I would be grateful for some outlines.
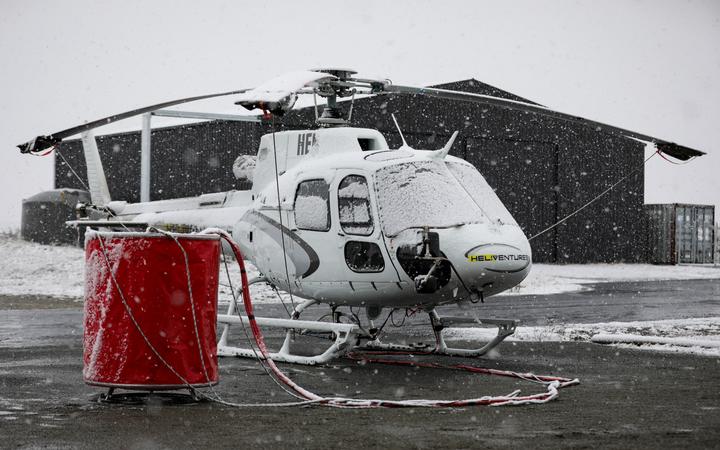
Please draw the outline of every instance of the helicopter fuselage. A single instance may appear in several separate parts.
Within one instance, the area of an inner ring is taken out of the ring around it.
[[[402,148],[390,151],[382,134],[375,130],[343,127],[270,133],[262,137],[257,157],[252,190],[210,194],[195,198],[133,204],[113,201],[108,205],[120,219],[127,218],[160,226],[220,227],[230,231],[245,255],[272,284],[299,297],[337,305],[384,307],[431,306],[487,297],[514,287],[526,277],[531,268],[531,250],[526,236],[478,171],[462,159],[447,155],[448,149],[431,151]]]

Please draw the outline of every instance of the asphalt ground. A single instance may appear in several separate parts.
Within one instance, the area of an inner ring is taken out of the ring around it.
[[[476,359],[471,362],[477,366],[580,378],[582,384],[562,390],[558,399],[547,404],[517,407],[474,407],[454,409],[420,409],[342,410],[320,407],[284,408],[233,408],[209,402],[192,403],[179,395],[126,396],[111,404],[96,401],[102,390],[82,384],[82,304],[73,299],[0,297],[0,432],[0,448],[176,448],[215,447],[329,448],[344,447],[425,448],[513,447],[585,448],[720,448],[720,362],[718,358],[611,347],[579,342],[552,343],[506,342],[492,359]],[[720,316],[719,280],[654,283],[618,283],[598,285],[597,290],[563,295],[490,299],[479,307],[481,316],[518,318],[528,325]],[[504,394],[519,388],[525,393],[541,393],[545,388],[527,382],[452,370],[415,368],[370,364],[344,359],[323,367],[280,366],[299,384],[319,394],[371,398],[405,399],[412,398],[454,399]],[[215,391],[224,399],[236,402],[277,402],[290,400],[253,360],[226,358],[220,360],[221,380]],[[416,341],[425,330],[420,317],[394,333],[400,340]],[[259,305],[257,314],[281,316],[285,313],[276,305]],[[265,331],[271,346],[280,344],[280,331]],[[468,361],[434,356],[422,360],[447,363]],[[324,343],[306,337],[301,344],[307,349]]]

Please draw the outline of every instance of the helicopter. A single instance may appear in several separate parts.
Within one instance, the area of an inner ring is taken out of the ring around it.
[[[337,104],[343,98],[353,102],[356,95],[421,95],[494,106],[562,120],[654,144],[658,151],[683,161],[705,153],[649,136],[556,111],[539,105],[485,95],[441,89],[397,85],[386,79],[357,78],[354,70],[332,68],[292,72],[253,88],[176,100],[129,111],[34,139],[18,146],[23,153],[39,153],[81,132],[92,202],[82,208],[104,215],[101,220],[80,219],[74,223],[111,229],[134,227],[200,230],[213,226],[229,233],[262,275],[249,283],[265,283],[305,300],[296,306],[290,319],[258,318],[258,325],[287,329],[282,349],[270,355],[274,360],[302,364],[323,364],[357,347],[401,351],[419,350],[416,345],[386,343],[381,339],[382,329],[375,324],[384,310],[411,309],[428,313],[436,344],[421,347],[434,354],[471,357],[484,355],[514,333],[518,321],[510,319],[447,318],[436,313],[437,305],[476,303],[518,285],[532,269],[532,250],[527,236],[477,169],[465,160],[448,154],[458,134],[457,130],[441,149],[422,150],[409,147],[396,120],[403,145],[392,150],[379,130],[350,127],[352,104],[346,117]],[[236,174],[252,182],[251,189],[205,194],[198,197],[138,203],[111,200],[92,128],[174,105],[220,96],[235,96],[235,103],[249,110],[262,110],[264,117],[283,117],[303,94],[326,99],[321,115],[316,104],[316,128],[304,130],[273,131],[262,136],[256,157],[240,156],[233,167]],[[497,336],[478,348],[451,348],[443,338],[442,329],[456,324],[497,326]],[[235,313],[238,303],[234,296],[225,314],[218,314],[218,322],[224,326],[218,345],[218,355],[255,357],[253,350],[228,345],[230,327],[247,321],[247,317]],[[295,330],[330,333],[335,342],[320,355],[295,355],[290,348]],[[332,322],[300,320],[300,316],[310,305],[330,305]],[[365,308],[368,323],[363,325],[357,314],[341,314],[338,308]]]

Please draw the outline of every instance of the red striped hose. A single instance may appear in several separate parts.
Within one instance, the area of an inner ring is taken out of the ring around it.
[[[202,233],[212,233],[220,235],[231,247],[239,266],[242,286],[243,302],[254,340],[265,362],[277,379],[287,386],[301,397],[313,403],[340,408],[381,408],[416,407],[460,407],[480,405],[519,405],[545,403],[558,397],[558,389],[578,384],[580,380],[551,376],[540,376],[529,373],[521,373],[478,367],[464,364],[446,365],[435,363],[404,360],[367,358],[364,354],[349,354],[350,359],[359,359],[366,362],[432,368],[462,370],[474,373],[517,378],[542,384],[548,388],[546,392],[519,397],[519,390],[503,396],[485,396],[477,398],[453,400],[395,400],[373,399],[356,399],[333,397],[322,397],[298,385],[279,369],[270,356],[261,331],[255,318],[243,256],[239,247],[227,232],[221,229],[211,228]],[[372,352],[376,355],[382,353]]]

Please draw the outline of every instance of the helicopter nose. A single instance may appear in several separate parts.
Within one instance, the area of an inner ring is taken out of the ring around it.
[[[528,274],[531,268],[532,260],[530,244],[523,232],[516,226],[489,227],[479,224],[465,226],[452,232],[441,232],[440,243],[442,250],[451,261],[463,283],[470,291],[487,297],[509,289],[520,283]]]
[[[498,273],[513,273],[523,271],[531,264],[530,255],[519,247],[507,244],[502,244],[491,243],[487,244],[482,244],[472,248],[464,254],[465,258],[469,264],[474,264],[483,270]]]
[[[416,290],[420,293],[433,293],[447,286],[446,292],[452,292],[452,297],[486,297],[509,289],[520,283],[529,273],[532,262],[530,245],[522,230],[515,226],[489,226],[485,224],[466,224],[461,227],[449,229],[435,229],[431,231],[428,226],[423,233],[413,230],[391,242],[391,248],[397,246],[397,256],[399,264],[415,283]],[[442,255],[441,261],[435,258]],[[449,283],[454,277],[456,282]]]
[[[529,246],[524,248],[520,245],[496,243],[487,243],[472,247],[465,252],[462,265],[465,281],[470,284],[470,289],[485,296],[493,295],[511,288],[520,283],[528,274],[532,264]]]

